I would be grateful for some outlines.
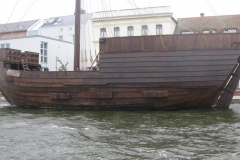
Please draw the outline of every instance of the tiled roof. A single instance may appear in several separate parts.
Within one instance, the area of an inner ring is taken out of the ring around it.
[[[175,30],[175,34],[180,34],[184,31],[191,31],[195,33],[203,33],[204,30],[214,30],[217,32],[223,32],[224,29],[237,29],[238,33],[240,30],[240,15],[225,15],[223,16],[208,16],[202,17],[184,18],[180,18],[176,21],[178,21],[178,25],[177,25]]]
[[[41,26],[42,28],[47,27],[59,26],[68,25],[74,25],[75,23],[75,16],[73,15],[68,15],[70,16],[65,16],[53,17],[49,19],[49,23],[45,23]],[[81,14],[81,23],[86,23],[92,16],[92,14],[91,13],[87,13],[85,14]],[[45,18],[44,22],[48,22],[47,18],[46,20]]]
[[[0,24],[0,33],[6,33],[13,32],[22,31],[26,31],[36,24],[39,20],[32,20],[28,21],[25,21],[12,23],[4,24]]]

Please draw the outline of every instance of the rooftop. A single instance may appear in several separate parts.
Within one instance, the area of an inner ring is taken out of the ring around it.
[[[75,23],[75,15],[70,15],[66,16],[52,17],[48,19],[44,19],[43,24],[41,27],[42,28],[48,27],[59,26],[70,25],[74,25]],[[81,23],[85,23],[92,17],[92,13],[88,13],[84,14],[81,14]]]
[[[5,24],[0,24],[0,33],[16,32],[19,31],[26,31],[34,26],[39,22],[40,22],[39,18],[38,20],[33,20],[27,21],[17,22]]]
[[[181,32],[188,31],[190,31],[196,33],[203,33],[203,31],[208,30],[214,30],[217,32],[222,32],[223,30],[230,29],[235,29],[240,30],[240,14],[236,15],[229,15],[211,16],[205,16],[202,13],[200,17],[183,18],[179,18],[177,19],[178,23],[175,30],[175,34],[181,34]]]

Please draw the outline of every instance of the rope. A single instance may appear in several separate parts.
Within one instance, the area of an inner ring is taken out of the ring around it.
[[[20,20],[15,27],[14,29],[9,36],[5,41],[4,44],[6,44],[7,40],[9,40],[10,37],[12,36],[13,33],[15,32],[15,30],[18,26],[20,22],[22,21],[23,18],[24,18],[35,2],[36,2],[36,0],[33,1],[33,4],[32,1],[29,4],[25,12],[23,15]],[[31,4],[32,3],[32,4]]]
[[[104,20],[101,20],[102,24],[102,26],[106,29],[107,29],[106,24],[105,26]],[[99,12],[100,18],[103,18],[103,15],[102,17],[101,12]],[[99,4],[97,5],[99,10],[100,10],[99,6],[101,6]],[[106,33],[106,38],[108,35],[107,34],[107,30]],[[96,2],[99,3],[99,1]],[[101,30],[100,33],[101,35]]]
[[[165,45],[163,40],[162,37],[161,32],[159,36],[163,46],[165,49]],[[149,2],[152,12],[152,14],[154,14],[150,0],[149,1]],[[157,25],[157,23],[156,18],[154,19],[155,21],[156,27]],[[163,28],[162,29],[163,31]]]
[[[132,0],[134,5],[135,5],[136,8],[139,14],[140,15],[141,15],[136,4],[134,0]],[[145,22],[142,18],[143,24],[147,26],[145,23]],[[148,28],[148,32],[151,34],[149,35],[152,35],[150,30]]]
[[[4,33],[4,30],[8,24],[17,6],[19,2],[19,0],[18,0],[14,7],[12,12],[7,22],[4,26],[3,30],[0,34],[0,40],[1,38],[1,34]]]
[[[205,0],[208,5],[212,11],[215,15],[216,16],[220,16],[218,15],[216,11],[212,5],[209,0]],[[227,28],[227,27],[223,22],[220,17],[219,18],[218,20],[219,22],[222,26],[224,29],[224,27]]]

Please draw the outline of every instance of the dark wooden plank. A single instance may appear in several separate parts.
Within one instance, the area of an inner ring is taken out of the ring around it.
[[[208,56],[213,55],[211,56],[226,55],[240,55],[240,51],[238,50],[209,50],[207,51],[180,51],[156,52],[136,52],[130,53],[132,52],[127,53],[123,53],[107,54],[101,54],[101,59],[118,58],[124,58],[141,57],[168,57],[185,56]]]
[[[134,72],[128,71],[131,73],[126,72],[120,73],[115,73],[115,71],[106,73],[101,72],[103,73],[96,75],[92,75],[87,77],[83,76],[79,76],[79,77],[84,79],[85,78],[101,79],[104,78],[148,78],[153,77],[157,78],[162,77],[184,77],[189,76],[193,77],[210,76],[214,76],[227,75],[231,72],[228,71],[231,69],[227,68],[225,68],[221,70],[209,71],[180,71],[162,72],[160,69],[160,72],[156,72],[150,71],[143,73],[143,71],[138,72]],[[64,85],[74,85],[74,83],[65,83]],[[77,85],[84,85],[84,83],[75,83]],[[102,84],[98,83],[98,85],[105,85],[107,84]],[[29,81],[28,79],[27,81]]]
[[[101,99],[109,99],[113,98],[113,96],[112,92],[96,92],[92,93],[94,92],[91,92],[87,93],[83,93],[73,94],[72,97],[75,98],[86,98]]]
[[[176,82],[201,82],[216,81],[220,81],[225,80],[227,76],[209,76],[205,77],[185,77],[167,78],[129,78],[113,79],[107,78],[109,79],[84,79],[84,83],[87,85],[99,83],[159,83]]]
[[[71,94],[69,93],[51,93],[50,96],[51,99],[60,100],[70,100],[71,98]]]
[[[127,73],[134,73],[132,72],[141,73],[150,72],[152,73],[157,72],[155,73],[162,72],[192,72],[203,71],[201,72],[208,71],[212,71],[227,70],[231,71],[231,69],[235,66],[233,65],[219,65],[221,66],[215,65],[211,65],[213,66],[193,66],[171,67],[141,67],[123,68],[102,68],[98,71],[101,72],[116,72],[118,73],[122,72]]]
[[[75,78],[75,76],[76,72],[54,72],[56,71],[52,72],[47,72],[37,71],[25,72],[21,72],[20,70],[20,77],[24,77],[22,78],[26,77],[35,79],[40,78],[50,78],[54,79],[55,78],[64,78],[66,79],[71,78]]]
[[[167,57],[139,57],[121,58],[122,57],[118,58],[101,59],[101,62],[105,63],[112,62],[112,63],[115,62],[164,62],[168,61],[170,62],[189,61],[209,61],[226,60],[232,60],[236,59],[237,62],[238,55],[231,56],[229,55],[220,55],[216,56],[211,55],[209,56],[185,56]]]
[[[185,62],[187,61],[177,62],[137,62],[139,61],[133,62],[114,62],[104,62],[100,64],[100,69],[105,68],[121,68],[138,67],[170,67],[187,66],[192,66],[213,65],[229,65],[236,64],[236,59],[231,59],[233,60],[220,60],[206,61],[202,61],[196,60],[198,61],[193,61]]]
[[[144,92],[144,97],[147,98],[151,98],[156,97],[160,98],[163,97],[168,97],[168,91],[166,90],[162,90],[164,91],[144,91],[143,94]]]
[[[19,77],[13,77],[13,81],[16,82],[22,82],[37,83],[82,83],[83,81],[83,79],[77,78],[79,79],[75,79],[71,78],[73,79],[61,78],[57,78],[53,79],[47,78],[37,78],[29,77],[31,78],[23,77],[25,78]]]

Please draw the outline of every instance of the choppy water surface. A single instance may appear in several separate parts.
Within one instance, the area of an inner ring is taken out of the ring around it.
[[[13,107],[0,98],[0,159],[33,159],[37,160],[46,159],[67,159],[71,160],[82,159],[227,159],[240,159],[240,104],[232,105],[229,110],[216,111],[214,110],[170,111],[158,111],[153,112],[149,111],[135,112],[117,112],[75,111],[37,110],[32,110]]]

